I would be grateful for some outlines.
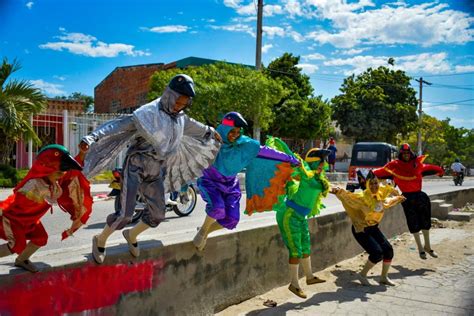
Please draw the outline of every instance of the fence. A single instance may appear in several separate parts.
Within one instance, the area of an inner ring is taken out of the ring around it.
[[[56,143],[64,145],[70,151],[72,155],[78,154],[78,146],[83,136],[87,135],[98,126],[107,121],[115,118],[120,115],[112,113],[108,114],[84,113],[76,113],[65,110],[61,111],[44,112],[31,118],[31,122],[34,130],[42,142],[40,146],[33,145],[32,141],[26,142],[22,140],[17,143],[16,154],[13,158],[15,161],[16,168],[27,168],[31,167],[32,162],[41,147],[49,144]],[[123,159],[126,156],[122,152],[110,167],[111,168],[122,165]]]

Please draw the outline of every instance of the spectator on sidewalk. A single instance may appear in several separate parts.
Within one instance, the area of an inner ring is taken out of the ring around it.
[[[328,162],[330,169],[329,171],[331,172],[335,172],[335,166],[336,158],[337,148],[335,144],[335,141],[333,137],[330,137],[329,144],[330,145],[326,148],[330,151],[330,153],[328,157]]]

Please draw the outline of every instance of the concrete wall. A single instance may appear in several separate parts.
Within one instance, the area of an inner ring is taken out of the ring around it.
[[[277,227],[277,225],[232,233],[210,238],[206,248],[202,253],[197,253],[191,242],[178,243],[164,247],[152,247],[145,242],[140,258],[132,259],[128,253],[124,254],[113,248],[109,250],[106,263],[100,266],[93,264],[89,261],[52,269],[35,275],[27,274],[1,277],[0,288],[0,313],[13,314],[22,306],[9,302],[16,294],[35,293],[45,293],[52,304],[40,311],[59,312],[82,312],[97,315],[208,315],[276,287],[289,283],[287,262],[288,256]],[[361,253],[361,249],[352,236],[350,230],[350,221],[343,211],[332,214],[326,214],[310,220],[310,227],[312,242],[312,264],[315,272],[333,264]],[[385,235],[390,238],[407,230],[402,208],[398,206],[386,212],[381,228]],[[437,196],[455,203],[474,200],[474,188]]]
[[[465,190],[461,190],[447,193],[435,194],[430,196],[431,201],[432,200],[439,199],[445,200],[446,203],[453,204],[453,207],[458,208],[465,206],[467,202],[474,203],[473,195],[472,190],[467,189]]]

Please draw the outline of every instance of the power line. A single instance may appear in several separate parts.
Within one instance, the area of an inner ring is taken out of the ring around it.
[[[436,88],[451,89],[456,89],[472,91],[474,90],[474,88],[470,88],[458,86],[451,85],[433,84],[432,88]]]
[[[450,76],[467,75],[474,74],[474,72],[466,72],[462,73],[446,74],[430,75],[424,75],[424,77],[443,77]]]
[[[455,101],[451,101],[448,103],[462,103],[466,102],[473,101],[474,99],[467,99],[463,100]],[[443,103],[445,102],[430,101],[426,101],[424,102],[437,103]]]

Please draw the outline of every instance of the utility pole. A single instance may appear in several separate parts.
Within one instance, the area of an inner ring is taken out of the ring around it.
[[[422,121],[422,112],[423,114],[422,107],[422,94],[423,84],[431,85],[432,84],[426,81],[421,77],[419,78],[421,79],[415,79],[415,81],[419,82],[419,107],[418,111],[419,117],[418,131],[417,140],[417,147],[418,155],[422,155],[422,137],[421,133]]]
[[[257,9],[257,23],[256,46],[256,57],[255,66],[257,71],[261,70],[261,65],[262,43],[262,27],[263,21],[262,23],[263,17],[263,0],[258,0]],[[254,120],[254,124],[253,135],[254,139],[260,141],[260,127],[258,122],[259,118],[259,114],[257,114]]]

